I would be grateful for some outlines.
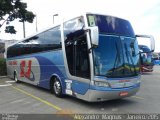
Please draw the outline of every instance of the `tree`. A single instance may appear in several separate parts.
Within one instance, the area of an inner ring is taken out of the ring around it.
[[[16,30],[15,30],[14,26],[11,26],[8,24],[16,19],[19,19],[19,22],[27,22],[32,23],[34,19],[35,15],[34,16],[33,12],[27,10],[26,7],[27,9],[27,4],[23,2],[20,1],[22,0],[0,0],[0,21],[2,21],[2,24],[0,24],[0,29],[5,23],[6,25],[6,27],[5,32],[7,33],[16,34]]]

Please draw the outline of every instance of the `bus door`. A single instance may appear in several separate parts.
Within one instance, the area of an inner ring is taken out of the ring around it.
[[[81,94],[85,94],[88,89],[89,89],[90,79],[90,67],[88,49],[86,32],[83,29],[84,24],[82,24],[82,18],[78,18],[64,23],[64,38],[65,38],[64,42],[65,46],[66,66],[66,70],[68,78],[72,80],[72,91]]]

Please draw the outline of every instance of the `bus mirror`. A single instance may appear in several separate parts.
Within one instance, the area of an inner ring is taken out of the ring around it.
[[[136,35],[136,37],[147,38],[151,39],[150,40],[150,49],[151,51],[149,52],[154,52],[155,48],[155,41],[153,36],[149,35]]]
[[[93,46],[98,46],[99,42],[99,34],[98,27],[96,26],[92,27],[89,27],[90,32],[91,40]]]

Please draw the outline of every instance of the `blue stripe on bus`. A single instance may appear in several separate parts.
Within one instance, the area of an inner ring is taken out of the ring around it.
[[[80,94],[84,95],[84,94],[88,91],[89,87],[91,85],[86,83],[73,80],[72,83],[72,90],[77,93]]]
[[[40,79],[39,86],[49,89],[50,89],[50,79],[54,73],[55,74],[59,76],[57,77],[59,77],[62,84],[63,88],[65,88],[65,84],[63,79],[66,77],[66,74],[64,66],[63,56],[62,51],[53,51],[55,52],[51,51],[53,52],[48,52],[44,53],[34,56],[38,61],[40,66]]]

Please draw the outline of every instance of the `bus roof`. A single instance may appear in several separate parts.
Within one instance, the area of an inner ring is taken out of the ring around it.
[[[118,17],[114,16],[101,13],[85,12],[80,13],[82,14],[76,15],[71,16],[73,17],[67,18],[63,18],[63,22],[65,22],[76,18],[84,16],[88,14],[92,14],[95,15],[93,14],[98,15],[110,16],[110,17],[122,19]],[[27,36],[27,37],[22,39],[11,45],[9,47],[14,45],[20,42],[35,36],[36,35],[37,35],[50,29],[60,25],[62,23],[59,23],[55,24],[49,27],[43,29],[38,32],[31,34],[33,35]],[[123,19],[123,20],[127,20],[125,19]]]

